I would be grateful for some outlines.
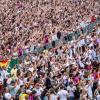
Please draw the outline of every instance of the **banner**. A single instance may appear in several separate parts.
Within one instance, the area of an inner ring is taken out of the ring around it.
[[[7,68],[9,63],[9,59],[5,59],[5,60],[0,61],[0,68]]]
[[[11,62],[10,60],[9,65],[7,69],[7,71],[9,74],[14,67],[15,65],[18,69],[18,67],[19,62],[18,59],[11,59]]]

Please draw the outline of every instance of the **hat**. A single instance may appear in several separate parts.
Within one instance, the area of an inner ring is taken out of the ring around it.
[[[5,93],[5,99],[7,100],[11,100],[11,94],[9,93]]]
[[[30,90],[26,90],[26,93],[32,93],[32,91]]]
[[[91,65],[91,62],[86,62],[87,65]]]

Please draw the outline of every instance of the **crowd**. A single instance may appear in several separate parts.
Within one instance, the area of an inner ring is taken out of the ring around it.
[[[0,100],[96,100],[100,100],[100,61],[96,59],[99,54],[100,56],[100,26],[99,24],[94,27],[94,31],[88,35],[83,35],[79,36],[77,40],[75,39],[67,44],[60,44],[56,47],[49,50],[45,49],[42,53],[35,52],[37,53],[29,52],[32,51],[37,47],[41,47],[53,41],[62,39],[67,33],[72,32],[78,29],[81,31],[86,26],[90,23],[95,21],[100,15],[100,0],[0,0],[0,62],[5,61],[2,63],[8,62],[5,67],[0,64]],[[12,66],[12,68],[7,70],[7,66]],[[23,54],[26,53],[26,55]]]
[[[30,46],[31,45],[42,46],[46,43],[51,42],[53,38],[58,31],[62,32],[62,35],[66,35],[65,34],[70,32],[75,31],[75,30],[85,26],[85,24],[90,22],[90,20],[99,15],[100,15],[100,9],[99,11],[100,5],[100,4],[99,0],[0,0],[0,41],[2,48],[11,49],[11,50],[15,49],[12,47],[17,47],[17,48],[21,46],[22,48],[26,48]],[[5,50],[1,50],[0,52],[2,52]]]

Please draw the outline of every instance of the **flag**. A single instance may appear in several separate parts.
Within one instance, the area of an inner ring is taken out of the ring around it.
[[[9,59],[5,59],[5,60],[0,61],[0,68],[7,68],[9,63]]]
[[[8,66],[7,71],[9,74],[14,67],[16,64],[17,69],[18,67],[19,62],[18,59],[11,59]]]

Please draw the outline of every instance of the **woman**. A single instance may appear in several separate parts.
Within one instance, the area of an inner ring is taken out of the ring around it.
[[[87,91],[84,89],[82,89],[82,92],[80,96],[80,100],[87,100]]]
[[[54,89],[51,89],[50,91],[49,100],[57,100],[57,95],[55,93]]]
[[[43,89],[45,90],[41,93],[41,100],[48,100],[48,95],[47,94],[48,90],[47,89]]]
[[[7,91],[5,91],[3,100],[11,100],[11,96],[10,91],[7,87],[6,90]]]
[[[100,100],[100,86],[99,84],[96,90],[95,89],[94,95],[96,98],[96,100]]]

